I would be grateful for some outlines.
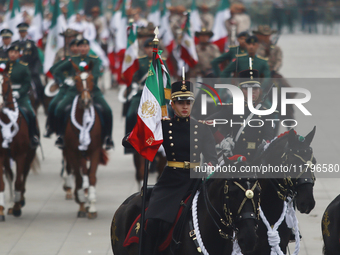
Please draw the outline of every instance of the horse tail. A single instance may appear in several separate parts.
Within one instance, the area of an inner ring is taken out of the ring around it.
[[[105,165],[107,165],[108,160],[109,160],[107,152],[102,148],[101,150],[100,157],[100,164]]]
[[[38,171],[39,168],[40,170],[40,163],[39,159],[37,155],[36,154],[31,164],[31,168],[34,173],[37,173]]]

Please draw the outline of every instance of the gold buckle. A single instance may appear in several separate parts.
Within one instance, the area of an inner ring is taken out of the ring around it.
[[[192,238],[194,235],[195,237],[195,230],[191,230],[189,233],[189,237]]]
[[[190,169],[190,162],[186,161],[184,161],[184,169]]]

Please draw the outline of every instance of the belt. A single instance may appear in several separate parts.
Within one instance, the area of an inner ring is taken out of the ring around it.
[[[169,167],[173,167],[187,169],[194,168],[201,165],[199,164],[201,163],[191,163],[187,161],[181,162],[172,161],[168,161],[168,165]]]
[[[20,89],[21,88],[21,84],[13,84],[11,85],[12,89]]]

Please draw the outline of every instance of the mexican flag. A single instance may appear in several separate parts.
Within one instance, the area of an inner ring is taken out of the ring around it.
[[[66,21],[63,15],[60,11],[60,8],[54,8],[53,9],[53,15],[47,38],[45,50],[44,71],[44,73],[47,73],[53,64],[55,56],[58,50],[64,46],[64,38],[60,35],[59,34],[66,30]],[[55,0],[55,7],[59,7],[59,0]]]
[[[154,158],[159,148],[163,141],[162,124],[161,122],[162,116],[167,116],[166,103],[166,94],[168,93],[170,86],[170,77],[158,53],[156,59],[155,69],[151,64],[149,71],[147,80],[142,93],[138,111],[137,122],[128,138],[130,143],[136,150],[139,154],[149,161],[153,161]]]
[[[130,32],[128,36],[127,45],[127,47],[125,52],[124,59],[122,67],[122,80],[125,81],[127,86],[130,86],[132,82],[132,78],[135,72],[139,69],[138,52],[137,28],[137,25],[134,23],[130,23]]]
[[[67,7],[68,12],[67,13],[67,22],[68,24],[72,23],[75,19],[76,18],[75,7],[74,0],[69,0]]]
[[[160,38],[161,38],[163,43],[169,54],[171,53],[174,47],[174,36],[171,29],[169,20],[170,14],[169,10],[167,8],[167,1],[165,0],[163,2],[163,8],[161,14],[161,21],[159,30],[160,34]]]
[[[195,32],[197,32],[201,31],[201,20],[199,14],[199,12],[196,5],[196,0],[192,0],[191,10],[190,19],[190,23],[192,35],[195,35]],[[197,45],[198,41],[198,40],[195,36],[195,42]]]
[[[16,26],[23,21],[22,15],[20,12],[20,7],[19,0],[10,0],[9,4],[9,8],[5,16],[5,20],[4,23],[7,23],[8,28],[13,32],[12,41],[12,42],[19,39],[20,35],[19,37],[18,28],[17,30]]]
[[[228,20],[231,16],[229,6],[229,2],[228,0],[225,0],[221,1],[217,12],[215,16],[215,19],[213,27],[213,32],[214,34],[210,41],[217,45],[220,51],[220,52],[224,52],[225,45],[227,41],[228,35],[228,33],[225,24],[226,20]]]
[[[148,21],[153,23],[155,27],[158,26],[160,26],[161,17],[160,6],[160,1],[158,0],[154,0],[152,6],[151,5],[151,10],[147,17],[147,19]]]
[[[43,9],[41,0],[35,0],[35,11],[34,16],[32,22],[37,28],[35,35],[35,38],[31,38],[34,40],[38,47],[42,48],[43,46],[42,40],[43,38]]]
[[[197,63],[198,62],[198,58],[194,41],[190,27],[190,11],[187,15],[187,18],[185,26],[183,32],[183,34],[180,47],[181,52],[180,56],[190,67],[194,67]]]

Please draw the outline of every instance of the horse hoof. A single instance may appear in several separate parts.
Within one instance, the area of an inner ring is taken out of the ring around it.
[[[22,212],[21,213],[21,209],[15,210],[13,208],[13,216],[18,217],[20,217]]]
[[[20,203],[21,207],[24,207],[25,205],[25,199],[21,200]]]
[[[78,211],[78,213],[77,217],[80,218],[86,218],[86,212],[80,211]]]
[[[13,208],[9,208],[7,212],[7,215],[13,215]]]
[[[0,222],[4,222],[5,220],[5,216],[4,215],[0,215]]]
[[[88,217],[87,215],[88,219],[93,219],[97,218],[97,212],[92,212],[94,213],[88,213]]]

